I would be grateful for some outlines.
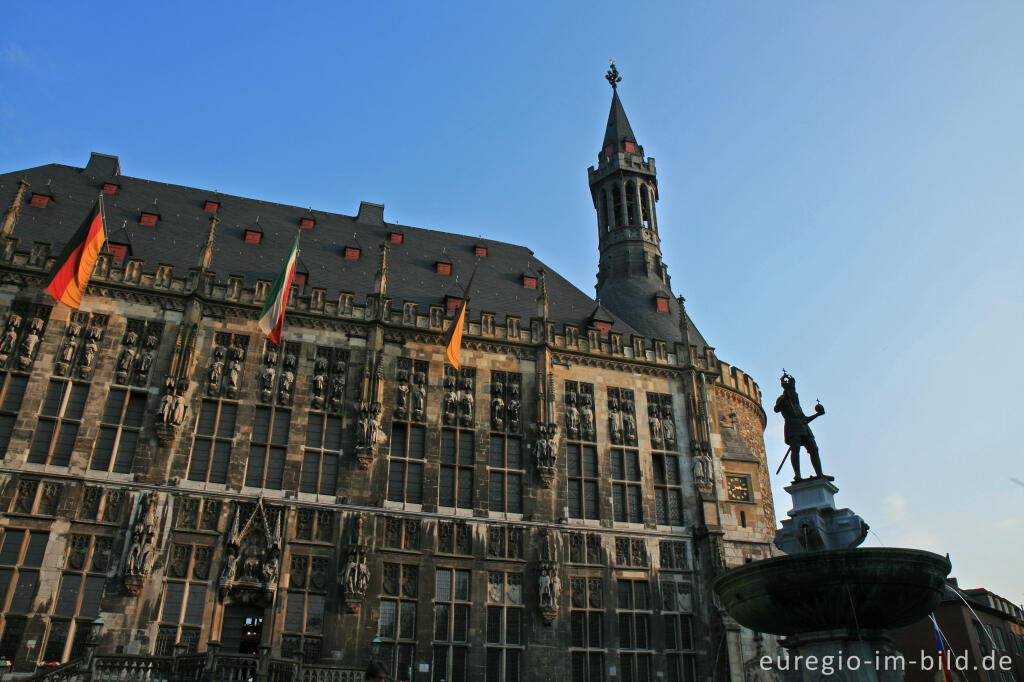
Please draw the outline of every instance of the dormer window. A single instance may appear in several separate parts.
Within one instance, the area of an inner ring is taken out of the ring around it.
[[[476,257],[484,258],[487,257],[488,250],[486,246],[480,245],[476,245],[474,248],[474,252]]]
[[[463,299],[459,297],[451,296],[446,296],[446,307],[448,315],[454,315],[458,310],[463,301]]]
[[[160,218],[159,214],[154,212],[148,211],[144,211],[141,213],[140,222],[143,226],[155,226]]]
[[[435,262],[436,274],[447,275],[451,274],[452,267],[450,262],[439,261]]]
[[[245,230],[244,237],[246,243],[260,244],[263,236],[262,230],[255,228],[248,228]]]
[[[312,229],[315,225],[315,219],[310,217],[303,217],[300,221],[301,228],[306,229]]]
[[[113,265],[122,266],[127,258],[129,247],[127,244],[111,242],[108,241],[105,249],[113,255],[112,261]]]
[[[347,260],[359,260],[361,252],[361,249],[358,247],[346,246],[344,249],[344,258]]]
[[[522,283],[524,288],[531,289],[537,289],[537,280],[536,276],[524,274],[522,276]]]
[[[662,313],[669,313],[669,301],[668,297],[662,296],[656,296],[655,299],[657,312]]]
[[[389,241],[392,243],[399,244],[403,243],[404,239],[404,234],[400,232],[389,232]]]
[[[204,204],[204,211],[211,213],[214,213],[218,211],[220,206],[220,202],[213,200],[206,200]]]
[[[307,280],[307,273],[302,273],[296,272],[293,276],[292,286],[296,287],[299,292],[301,292],[304,290]]]
[[[109,182],[105,182],[102,186],[102,192],[105,194],[115,194],[120,187],[115,183]]]
[[[608,338],[611,330],[612,324],[611,322],[601,321],[594,321],[594,325],[599,331],[602,338]]]
[[[628,153],[636,153],[636,143],[629,141],[625,141],[625,151]]]
[[[30,205],[36,207],[46,207],[52,198],[49,195],[40,193],[33,193],[30,200]]]

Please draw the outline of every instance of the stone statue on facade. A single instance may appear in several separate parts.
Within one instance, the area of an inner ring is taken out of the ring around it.
[[[409,395],[410,391],[408,370],[404,369],[398,369],[396,385],[395,418],[404,419],[408,416],[409,402]]]
[[[624,442],[628,444],[636,444],[637,440],[637,429],[636,420],[633,414],[633,405],[629,402],[623,402],[622,405],[623,414],[622,419],[622,432]]]
[[[566,418],[566,429],[568,437],[574,439],[578,437],[580,428],[580,415],[579,410],[576,406],[577,398],[575,392],[569,392],[567,396],[567,400],[565,416]]]
[[[126,384],[128,379],[136,353],[136,346],[138,339],[137,333],[133,331],[129,331],[126,335],[123,341],[124,348],[119,356],[116,367],[116,376],[118,383]]]
[[[19,358],[19,367],[23,370],[27,370],[31,365],[40,341],[40,337],[43,326],[43,321],[39,318],[33,318],[29,324],[29,328],[27,333],[22,341]]]
[[[664,406],[662,409],[662,424],[664,439],[666,446],[670,448],[674,447],[676,443],[675,428],[674,421],[672,417],[672,411],[670,407]]]
[[[538,423],[537,428],[537,437],[535,445],[535,464],[542,483],[545,488],[550,487],[555,475],[555,470],[557,458],[557,424],[550,424]]]
[[[559,609],[560,580],[559,573],[559,563],[552,533],[544,529],[541,534],[540,543],[540,558],[538,578],[538,591],[540,612],[544,621],[549,624],[553,622],[557,616]]]
[[[228,367],[227,393],[229,397],[236,397],[240,385],[241,365],[244,358],[245,352],[243,348],[233,345],[230,349],[231,358]]]
[[[496,382],[492,388],[491,413],[491,419],[492,429],[497,430],[504,430],[505,403],[502,397],[503,387],[500,382]]]
[[[623,425],[622,416],[619,411],[619,401],[612,397],[609,401],[609,437],[612,443],[622,443],[622,429]]]
[[[0,363],[4,363],[13,351],[17,342],[18,332],[22,319],[18,314],[11,314],[8,318],[5,331],[0,340]]]
[[[825,410],[819,401],[815,406],[815,414],[808,416],[804,414],[795,387],[795,378],[784,372],[780,380],[783,390],[774,407],[774,411],[782,414],[785,421],[784,428],[785,441],[789,447],[786,456],[790,456],[794,474],[794,481],[802,480],[801,476],[799,456],[802,447],[807,449],[816,478],[822,478],[833,481],[833,478],[822,473],[818,449],[813,434],[808,426],[809,422],[825,414]]]
[[[362,530],[362,516],[357,515],[353,524],[349,543],[347,560],[339,577],[344,595],[344,600],[349,611],[353,613],[358,613],[368,585],[370,576],[368,566],[368,548],[364,542]]]
[[[417,372],[414,377],[414,382],[412,390],[412,418],[417,421],[423,420],[425,416],[426,390],[425,387],[425,377],[423,372]]]
[[[145,492],[139,497],[133,515],[127,546],[123,575],[126,592],[135,595],[139,593],[149,573],[155,547],[156,533],[155,514],[158,493]]]
[[[584,394],[582,407],[580,411],[580,421],[583,438],[587,440],[595,440],[595,419],[591,399],[589,395]]]
[[[284,366],[281,375],[278,388],[279,389],[278,396],[279,401],[283,404],[288,404],[291,402],[292,394],[295,378],[295,371],[297,360],[294,354],[287,354],[284,359]]]
[[[213,359],[207,373],[208,383],[208,395],[215,396],[219,394],[225,364],[223,360],[225,352],[223,346],[215,346],[213,354]]]
[[[339,360],[335,362],[332,380],[330,400],[331,406],[335,411],[339,410],[343,403],[346,383],[346,362]]]
[[[98,342],[102,334],[102,330],[98,327],[94,326],[87,329],[86,334],[87,339],[83,351],[79,360],[79,376],[84,379],[89,377],[91,373],[95,357],[99,349]]]
[[[652,446],[658,448],[662,446],[664,438],[663,424],[656,405],[648,405],[650,435]]]
[[[460,399],[460,421],[462,425],[467,427],[472,426],[473,422],[475,401],[472,388],[473,384],[471,379],[465,378],[463,381],[463,390]]]
[[[159,339],[154,335],[148,335],[144,341],[144,350],[139,359],[136,369],[136,385],[141,386],[145,385],[148,379],[148,375],[152,367],[155,349]]]
[[[322,407],[324,403],[327,384],[327,361],[322,357],[317,357],[314,368],[314,375],[311,382],[312,394],[312,407],[318,409]]]
[[[713,470],[711,458],[705,454],[698,454],[694,456],[693,467],[693,471],[694,479],[698,489],[706,491],[712,487],[713,479]]]
[[[458,396],[455,389],[455,384],[454,377],[446,377],[446,386],[448,390],[444,396],[443,405],[444,423],[448,425],[452,425],[456,424],[458,404]]]
[[[519,385],[514,383],[510,387],[510,398],[507,405],[506,412],[509,423],[509,429],[512,431],[519,431],[521,404],[519,397]]]

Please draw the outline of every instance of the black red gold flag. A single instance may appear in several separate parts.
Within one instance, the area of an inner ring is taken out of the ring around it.
[[[46,288],[56,300],[75,309],[79,309],[92,269],[105,241],[105,233],[103,223],[102,200],[98,200],[92,211],[58,257]]]

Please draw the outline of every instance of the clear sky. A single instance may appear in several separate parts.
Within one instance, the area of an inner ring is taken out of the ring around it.
[[[596,162],[611,96],[603,75],[612,57],[623,75],[620,93],[634,131],[659,168],[659,224],[673,288],[720,357],[755,376],[765,394],[769,464],[773,470],[783,455],[780,418],[771,412],[782,367],[796,375],[805,410],[819,397],[829,410],[814,426],[826,471],[837,476],[838,502],[862,514],[874,530],[868,544],[917,547],[950,554],[961,585],[987,587],[1020,604],[1024,599],[1024,504],[1022,435],[1024,305],[1024,2],[595,2],[324,3],[9,3],[0,13],[0,169],[8,171],[54,162],[83,167],[91,150],[119,155],[124,174],[348,214],[363,200],[384,203],[390,221],[522,243],[588,293],[594,291],[597,231],[585,169]],[[779,515],[789,508],[782,475],[774,479]]]

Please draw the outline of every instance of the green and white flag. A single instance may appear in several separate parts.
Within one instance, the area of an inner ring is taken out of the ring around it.
[[[258,326],[269,338],[276,345],[280,346],[286,305],[294,274],[297,258],[298,236],[297,236],[286,262],[274,281],[272,287],[268,293],[259,319]]]

